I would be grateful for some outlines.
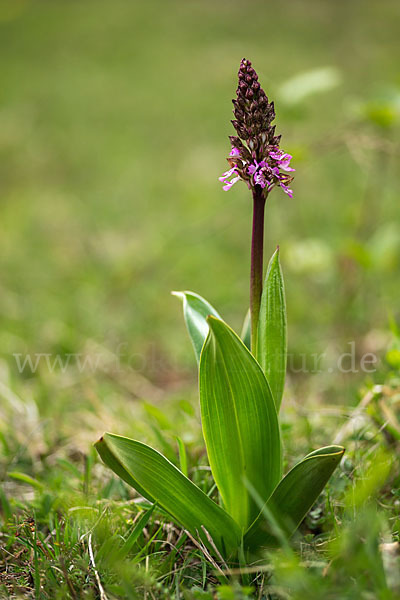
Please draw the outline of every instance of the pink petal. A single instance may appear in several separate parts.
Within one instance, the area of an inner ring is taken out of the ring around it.
[[[218,178],[220,180],[218,181],[225,182],[233,173],[237,172],[234,170],[237,168],[233,167],[232,168],[224,173],[223,174],[222,176]]]
[[[293,191],[285,185],[281,183],[280,185],[284,192],[291,198],[293,198]]]
[[[236,182],[240,180],[240,176],[237,176],[230,181],[226,183],[223,187],[224,192],[225,191],[228,191]]]
[[[294,169],[289,166],[292,159],[292,156],[288,154],[285,154],[279,161],[279,167],[286,171],[295,171],[295,169]]]

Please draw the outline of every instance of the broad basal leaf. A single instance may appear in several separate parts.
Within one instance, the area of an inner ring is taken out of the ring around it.
[[[251,345],[251,317],[250,310],[247,311],[243,324],[242,331],[240,336],[243,342],[250,351]]]
[[[237,335],[222,321],[213,317],[208,317],[210,331],[203,348],[200,363],[200,400],[203,431],[212,472],[227,510],[242,528],[246,528],[259,512],[246,487],[245,479],[250,481],[262,498],[267,500],[281,477],[281,448],[280,435],[276,409],[268,383],[258,363]]]
[[[226,512],[206,495],[191,481],[186,477],[170,462],[157,451],[142,443],[131,439],[107,433],[95,444],[97,450],[105,464],[142,495],[151,501],[155,502],[175,520],[195,537],[200,536],[204,543],[210,546],[207,537],[201,527],[204,527],[212,538],[216,547],[226,556],[233,554],[236,550],[240,542],[240,532],[238,526]]]
[[[295,531],[316,500],[343,456],[344,450],[341,446],[328,446],[315,451],[308,455],[291,470],[282,480],[277,487],[261,512],[246,534],[244,540],[245,549],[256,552],[259,548],[277,546],[277,532],[273,528],[277,528],[284,537],[290,537]]]
[[[256,353],[256,357],[266,376],[271,388],[278,412],[282,401],[286,371],[287,339],[286,309],[284,285],[279,259],[279,247],[271,258],[266,275],[262,294],[258,327],[258,339]]]
[[[183,307],[184,317],[188,332],[193,345],[197,361],[199,363],[201,351],[209,330],[206,319],[210,314],[220,319],[221,318],[217,312],[207,301],[197,294],[189,291],[181,292],[176,292],[171,293],[183,300]]]

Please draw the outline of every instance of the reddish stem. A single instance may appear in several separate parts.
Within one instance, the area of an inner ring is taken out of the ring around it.
[[[251,256],[250,291],[251,338],[251,351],[255,356],[257,348],[257,335],[263,280],[263,252],[264,230],[264,213],[266,198],[264,191],[260,186],[255,186],[253,193],[253,216],[252,233]]]

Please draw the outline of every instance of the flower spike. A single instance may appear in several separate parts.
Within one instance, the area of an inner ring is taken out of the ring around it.
[[[238,81],[237,96],[233,101],[235,118],[232,122],[238,136],[230,136],[231,146],[231,152],[227,159],[231,168],[219,178],[224,184],[223,188],[226,192],[239,180],[244,180],[252,191],[262,190],[265,197],[274,187],[279,186],[288,196],[292,197],[292,191],[288,186],[294,177],[290,173],[296,170],[290,166],[292,156],[279,148],[281,135],[275,136],[275,128],[272,124],[275,118],[274,103],[269,101],[259,83],[257,74],[249,60],[242,59],[238,74]]]

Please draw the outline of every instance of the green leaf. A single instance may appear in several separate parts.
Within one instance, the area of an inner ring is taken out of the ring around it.
[[[256,357],[264,372],[271,388],[278,413],[282,400],[286,371],[287,339],[286,308],[284,285],[279,259],[279,246],[271,258],[267,271],[262,294],[258,328],[258,339]]]
[[[180,292],[175,290],[172,294],[182,299],[183,303],[183,309],[184,317],[188,332],[193,345],[197,361],[199,363],[201,351],[209,330],[206,318],[211,314],[217,318],[221,318],[217,311],[203,298],[198,294],[188,291]]]
[[[262,509],[259,515],[246,534],[244,540],[244,548],[254,551],[267,547],[276,546],[279,537],[290,537],[295,531],[322,491],[343,456],[344,450],[341,446],[327,446],[309,454],[300,462],[284,477]]]
[[[186,477],[169,461],[157,451],[142,443],[134,440],[109,433],[105,433],[95,446],[105,464],[141,494],[150,500],[154,501],[176,521],[196,537],[200,537],[205,544],[210,546],[202,527],[206,529],[220,552],[227,556],[235,552],[240,542],[240,530],[228,514],[205,494],[191,481]]]
[[[244,530],[260,512],[246,487],[245,478],[249,480],[264,500],[269,497],[281,477],[281,447],[279,426],[274,401],[267,381],[258,363],[237,335],[222,321],[213,317],[208,317],[210,331],[203,348],[200,363],[200,399],[203,431],[212,472],[222,497],[226,509]]]
[[[243,324],[242,331],[240,336],[243,342],[250,351],[251,343],[251,318],[250,309],[249,309],[246,314]]]

